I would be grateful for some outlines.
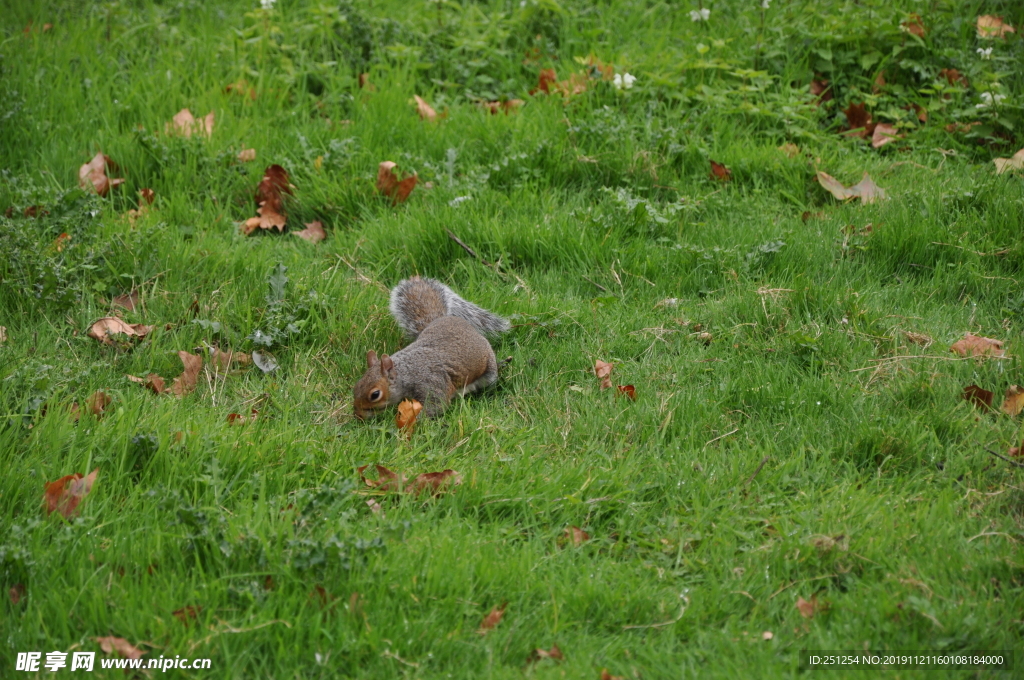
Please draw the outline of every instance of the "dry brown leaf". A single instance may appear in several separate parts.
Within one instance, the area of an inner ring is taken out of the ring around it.
[[[199,373],[203,364],[203,358],[184,351],[179,351],[178,355],[184,366],[183,373],[174,380],[168,391],[179,398],[193,391],[196,387]]]
[[[16,605],[26,596],[26,589],[23,583],[17,583],[9,588],[8,594],[12,605]]]
[[[255,88],[251,87],[246,79],[240,79],[234,83],[228,84],[224,89],[225,94],[234,94],[240,96],[249,96],[250,99],[254,100],[258,97]]]
[[[718,163],[714,160],[710,160],[711,169],[710,178],[719,181],[727,181],[731,180],[731,171],[725,165]]]
[[[1019,446],[1013,446],[1009,447],[1007,455],[1011,457],[1019,457],[1024,456],[1024,442],[1023,440]]]
[[[774,636],[773,632],[769,631],[764,631],[761,636],[763,640],[768,641],[773,640]]]
[[[391,198],[394,205],[406,201],[418,182],[418,175],[414,174],[400,181],[395,173],[396,163],[389,161],[383,161],[379,165],[376,187],[379,192]]]
[[[1001,16],[987,15],[983,15],[977,17],[977,33],[978,37],[989,39],[998,38],[1005,38],[1006,34],[1015,32],[1014,27],[1004,22]]]
[[[872,137],[872,148],[879,148],[897,139],[902,138],[903,135],[898,134],[895,126],[888,123],[880,123],[875,126]]]
[[[41,206],[35,205],[30,205],[25,208],[22,215],[27,218],[35,218],[49,215],[50,213]]]
[[[1013,170],[1024,170],[1024,149],[1021,149],[1010,158],[995,158],[993,161],[996,167],[996,174],[1002,174],[1005,172]]]
[[[595,374],[601,381],[600,388],[604,389],[612,387],[610,376],[614,364],[607,363],[600,360],[595,360]]]
[[[44,493],[44,499],[46,506],[46,515],[56,511],[68,520],[76,513],[78,506],[84,497],[89,494],[98,474],[98,467],[86,476],[79,473],[68,475],[46,485]]]
[[[1003,341],[975,335],[967,331],[963,339],[959,340],[950,347],[950,351],[963,357],[972,356],[983,356],[1004,357]]]
[[[227,373],[233,368],[237,368],[249,365],[253,362],[250,354],[229,350],[223,351],[218,348],[214,348],[211,355],[210,360],[217,372],[222,373]]]
[[[358,86],[360,89],[364,89],[370,92],[375,91],[376,87],[369,81],[369,73],[360,73],[358,76]]]
[[[499,606],[495,606],[483,619],[477,632],[482,635],[486,634],[497,626],[500,622],[507,606],[507,601]]]
[[[954,85],[958,84],[965,88],[969,86],[969,82],[967,79],[959,70],[946,68],[939,71],[939,76],[945,79],[950,85]]]
[[[847,131],[844,135],[864,138],[868,138],[873,134],[874,127],[870,113],[866,111],[866,107],[864,103],[856,104],[851,102],[844,111],[847,119]]]
[[[333,606],[336,598],[325,590],[321,585],[316,585],[309,595],[309,599],[317,603],[321,609],[326,609]]]
[[[418,416],[423,409],[423,405],[419,401],[406,399],[401,402],[398,406],[398,411],[396,419],[396,426],[401,430],[403,430],[406,436],[411,436],[415,428],[416,421]]]
[[[810,600],[804,600],[801,596],[797,599],[796,606],[802,616],[807,619],[811,619],[818,610],[818,604],[817,595],[813,594]]]
[[[565,658],[557,645],[552,645],[549,651],[539,648],[534,649],[528,657],[527,659],[527,663],[532,663],[544,659],[551,659],[557,661],[561,661]]]
[[[778,150],[789,158],[795,158],[800,155],[800,151],[799,147],[795,144],[791,143],[787,143],[778,147]]]
[[[423,120],[433,121],[437,119],[437,112],[423,99],[417,95],[414,95],[414,98],[418,115]]]
[[[378,475],[378,480],[370,480],[362,474],[368,466],[361,466],[356,470],[367,487],[385,491],[395,491],[416,494],[429,490],[435,496],[462,483],[461,475],[453,470],[447,469],[440,472],[424,473],[410,480],[403,475],[392,471],[379,464],[375,465]]]
[[[306,223],[304,229],[300,231],[292,232],[295,236],[314,244],[326,239],[326,234],[320,221],[315,221],[310,223]]]
[[[3,326],[0,326],[0,344],[3,344],[8,339],[7,332],[7,328]]]
[[[600,676],[600,680],[625,680],[624,676],[615,676],[610,674],[606,668],[602,668]]]
[[[993,401],[994,394],[990,391],[984,389],[972,384],[963,389],[962,397],[977,407],[983,407],[987,410],[991,410]]]
[[[97,390],[88,397],[84,402],[89,413],[98,418],[102,416],[107,406],[111,403],[112,399],[107,393],[101,390]]]
[[[815,79],[810,82],[810,92],[815,98],[815,104],[818,106],[825,102],[831,101],[833,98],[831,87],[828,80]]]
[[[163,378],[157,374],[151,372],[146,378],[142,378],[131,375],[125,376],[131,381],[143,385],[157,394],[161,394],[167,391]]]
[[[590,539],[590,534],[575,526],[570,526],[565,529],[563,536],[563,540],[569,543],[574,547],[578,547]]]
[[[534,95],[536,92],[551,93],[553,87],[557,81],[557,72],[553,69],[545,69],[540,71],[538,79],[538,86],[530,91],[530,95]]]
[[[248,162],[255,161],[256,157],[256,151],[253,147],[248,149],[244,149],[239,152],[237,157],[239,161],[244,162]]]
[[[117,317],[105,317],[98,320],[91,325],[87,335],[107,345],[114,345],[112,336],[119,335],[142,338],[152,331],[155,327],[141,324],[128,324]]]
[[[1015,416],[1019,414],[1024,408],[1024,389],[1017,385],[1013,385],[1006,389],[1003,405],[1002,403],[1001,410],[1008,415]]]
[[[617,387],[619,393],[627,397],[632,401],[636,401],[636,391],[634,385],[621,385]]]
[[[200,133],[209,138],[212,134],[214,123],[214,111],[209,113],[204,118],[197,120],[193,115],[188,108],[184,108],[175,115],[170,123],[165,124],[165,132],[168,134],[179,134],[185,137],[190,137],[195,133]]]
[[[275,228],[281,233],[287,221],[283,205],[283,196],[292,194],[287,172],[281,165],[274,164],[267,167],[255,193],[255,201],[258,207],[259,216],[248,219],[242,226],[242,231],[245,235],[249,235],[258,228],[265,230]]]
[[[116,296],[111,301],[112,306],[116,307],[120,307],[129,311],[135,311],[139,300],[139,294],[137,290],[134,290],[129,293]]]
[[[252,408],[249,416],[243,416],[238,413],[230,413],[227,417],[227,422],[230,424],[239,424],[239,425],[251,423],[257,421],[259,410]]]
[[[116,165],[106,156],[101,151],[95,155],[91,161],[81,166],[79,172],[79,187],[84,188],[92,188],[102,197],[107,195],[110,189],[125,182],[123,178],[109,179],[106,173],[108,166],[111,170],[116,171]]]
[[[927,28],[923,25],[922,18],[916,13],[911,13],[906,20],[901,23],[901,28],[905,31],[923,39],[927,32]]]
[[[819,170],[817,174],[818,183],[839,200],[847,200],[853,198],[860,197],[862,202],[868,204],[886,196],[885,190],[875,184],[866,172],[859,183],[848,188],[833,177]]]
[[[141,650],[131,645],[125,638],[112,637],[95,637],[92,639],[99,644],[104,653],[110,654],[116,651],[121,657],[129,659],[138,659],[147,652]]]

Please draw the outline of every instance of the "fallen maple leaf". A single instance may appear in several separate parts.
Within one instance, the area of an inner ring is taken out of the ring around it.
[[[424,473],[409,481],[404,475],[392,471],[379,464],[375,465],[378,475],[378,480],[367,479],[363,473],[369,465],[360,467],[356,470],[367,487],[385,491],[395,491],[416,494],[429,489],[435,497],[448,488],[461,484],[462,478],[455,470],[447,469],[440,472]]]
[[[615,676],[610,674],[606,668],[602,668],[600,678],[600,680],[625,680],[624,676]]]
[[[1005,38],[1006,34],[1015,32],[1014,27],[1004,22],[1001,16],[987,15],[983,15],[977,17],[977,33],[978,37],[989,39],[998,38]]]
[[[1002,403],[1001,410],[1008,415],[1015,416],[1019,414],[1024,408],[1024,389],[1017,385],[1013,385],[1006,389],[1003,405]]]
[[[117,317],[105,317],[98,320],[91,325],[87,335],[107,345],[113,345],[114,341],[111,336],[121,334],[130,337],[143,338],[156,327],[139,324],[128,324]]]
[[[811,81],[809,91],[816,99],[815,104],[819,107],[822,103],[833,100],[833,97],[831,87],[828,80],[821,80],[815,79]]]
[[[1010,158],[995,158],[993,161],[996,167],[996,174],[1002,174],[1007,171],[1014,170],[1024,170],[1024,149],[1021,149]]]
[[[731,178],[731,171],[724,165],[711,160],[710,162],[711,166],[711,172],[710,177],[715,180],[722,181],[729,181]]]
[[[250,162],[256,160],[256,151],[253,147],[249,149],[244,149],[239,152],[237,157],[239,161],[244,162]]]
[[[193,115],[188,108],[184,108],[173,117],[172,122],[165,124],[165,132],[168,134],[179,134],[185,137],[191,137],[194,133],[199,132],[209,138],[212,134],[215,113],[212,111],[206,115],[203,119],[197,120]]]
[[[129,293],[116,296],[111,301],[112,306],[116,307],[120,307],[128,311],[135,311],[137,305],[139,300],[139,294],[137,290],[134,290]]]
[[[81,166],[79,172],[79,187],[84,188],[92,188],[102,197],[106,196],[111,188],[120,185],[126,181],[122,178],[109,179],[106,173],[108,166],[116,172],[116,165],[106,156],[102,152],[98,152],[91,161]]]
[[[800,155],[800,150],[798,146],[792,143],[787,143],[778,147],[778,150],[789,158],[795,158]]]
[[[633,401],[636,401],[636,393],[634,385],[621,385],[617,388],[619,393],[624,395]]]
[[[406,201],[418,181],[418,175],[414,174],[400,181],[394,171],[398,164],[391,161],[384,161],[379,164],[376,187],[379,192],[391,198],[394,205]]]
[[[600,388],[604,389],[612,387],[610,376],[613,366],[613,364],[607,363],[600,360],[595,360],[595,374],[601,381]]]
[[[923,39],[928,31],[923,24],[922,19],[917,13],[911,13],[906,20],[900,24],[902,30]]]
[[[199,373],[203,364],[203,358],[184,351],[179,351],[178,355],[184,366],[183,373],[174,380],[168,391],[179,398],[193,391],[196,387]]]
[[[166,389],[165,382],[162,377],[154,373],[150,373],[146,378],[142,378],[131,375],[125,376],[131,381],[145,386],[157,394],[161,394],[167,391]]]
[[[966,332],[964,338],[955,343],[950,347],[950,351],[961,356],[987,356],[1002,357],[1006,355],[1003,346],[1003,341],[975,335],[969,332]]]
[[[521,107],[525,102],[520,99],[511,99],[502,101],[480,101],[478,104],[493,115],[495,115],[502,111],[507,114],[511,113]]]
[[[544,659],[551,659],[557,661],[561,661],[565,658],[557,645],[552,645],[549,651],[539,648],[534,649],[528,657],[527,659],[527,663],[532,663]]]
[[[9,588],[8,594],[12,605],[16,605],[26,596],[26,589],[23,583],[17,583]]]
[[[396,425],[399,429],[403,430],[406,436],[411,436],[414,430],[418,415],[423,410],[423,405],[419,401],[406,399],[401,402],[398,406],[398,411],[396,419]]]
[[[819,183],[835,197],[840,200],[846,200],[860,196],[862,203],[869,204],[886,197],[885,190],[875,184],[868,174],[864,173],[862,179],[859,183],[848,188],[831,176],[826,173],[820,171],[816,174]]]
[[[230,413],[227,417],[227,422],[230,424],[245,424],[257,421],[259,410],[252,408],[248,417],[240,415],[239,413]]]
[[[211,351],[210,361],[214,366],[216,371],[220,373],[227,373],[233,368],[248,365],[252,363],[252,359],[249,354],[230,350],[225,351],[215,348]]]
[[[98,467],[86,476],[79,473],[68,475],[46,485],[44,495],[47,515],[55,511],[61,514],[64,518],[69,519],[76,513],[78,506],[84,497],[89,494],[98,474]]]
[[[506,608],[507,601],[499,606],[495,606],[483,619],[477,632],[482,635],[486,634],[500,623]]]
[[[45,210],[42,206],[30,205],[25,208],[22,215],[27,218],[35,218],[49,215],[49,211]]]
[[[962,395],[964,399],[978,407],[983,407],[987,410],[991,409],[994,395],[991,391],[985,390],[973,384],[964,388]]]
[[[104,653],[109,654],[115,651],[124,658],[131,659],[139,659],[144,654],[149,653],[132,646],[125,638],[112,637],[95,637],[92,639],[99,644]]]
[[[540,71],[538,78],[538,87],[530,90],[530,94],[532,95],[539,91],[545,93],[550,93],[553,85],[557,82],[557,72],[553,69],[544,69]]]
[[[174,611],[171,615],[187,626],[190,622],[198,619],[198,615],[202,610],[202,606],[196,605],[189,605]]]
[[[275,228],[281,233],[286,223],[283,205],[283,194],[292,194],[287,172],[281,165],[274,164],[267,167],[256,191],[255,198],[258,208],[259,217],[250,218],[243,224],[242,231],[245,235],[249,235],[257,228],[265,230]]]
[[[563,540],[571,543],[574,547],[578,547],[590,539],[590,534],[575,526],[570,526],[565,529],[563,536]]]
[[[417,95],[414,95],[414,99],[419,117],[423,120],[427,120],[434,121],[437,117],[436,111],[423,99]]]
[[[291,233],[313,244],[320,242],[326,238],[326,234],[320,221],[316,221],[305,224],[305,229]]]
[[[797,599],[796,606],[800,613],[805,618],[810,619],[814,616],[818,609],[818,603],[816,594],[811,596],[811,600],[804,600],[801,596]]]
[[[888,123],[880,123],[875,126],[872,137],[872,148],[879,148],[903,136],[897,133],[895,126]]]

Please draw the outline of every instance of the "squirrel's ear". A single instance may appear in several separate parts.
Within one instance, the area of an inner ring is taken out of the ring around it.
[[[381,356],[381,362],[382,372],[389,371],[393,370],[393,361],[387,354]]]
[[[367,368],[372,368],[378,363],[378,359],[375,351],[369,350],[366,355],[367,363]]]

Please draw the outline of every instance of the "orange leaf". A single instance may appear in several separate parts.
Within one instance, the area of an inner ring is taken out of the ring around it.
[[[624,676],[616,676],[612,675],[603,667],[600,676],[600,680],[625,680]]]
[[[994,395],[991,391],[985,390],[973,384],[963,389],[963,398],[978,407],[983,407],[987,410],[991,410]]]
[[[134,659],[138,659],[144,654],[148,653],[141,650],[132,645],[125,638],[112,637],[94,637],[93,640],[100,644],[101,649],[108,655],[115,651],[123,658]]]
[[[376,187],[379,192],[391,198],[394,204],[405,202],[418,182],[418,176],[415,174],[400,181],[394,171],[398,164],[390,161],[383,161],[379,165]]]
[[[190,621],[198,620],[198,615],[202,610],[202,606],[197,605],[195,606],[190,605],[174,611],[171,615],[187,626]]]
[[[595,365],[595,374],[601,381],[600,388],[604,389],[612,387],[610,376],[613,366],[612,364],[604,362],[600,360],[596,360]]]
[[[969,83],[966,77],[956,69],[951,69],[947,68],[941,70],[938,75],[943,78],[945,78],[950,85],[954,85],[958,84],[965,88],[969,86]]]
[[[434,121],[437,117],[437,113],[427,102],[417,95],[414,95],[414,99],[416,104],[417,112],[419,116],[422,120],[427,120]]]
[[[86,407],[91,414],[98,418],[102,416],[106,408],[112,401],[111,397],[102,390],[97,390],[86,399],[85,403]]]
[[[545,69],[540,71],[538,79],[538,86],[529,92],[532,95],[539,91],[545,93],[551,93],[552,87],[557,81],[557,72],[553,69]]]
[[[244,234],[249,235],[257,228],[265,230],[275,228],[281,232],[286,224],[286,220],[283,204],[283,194],[292,194],[287,171],[280,165],[274,164],[267,167],[256,191],[255,198],[258,208],[259,217],[250,218],[244,223],[242,230]]]
[[[1002,17],[991,15],[982,15],[977,18],[977,33],[978,37],[990,39],[995,38],[1005,38],[1006,34],[1015,32],[1014,27],[1004,22]]]
[[[1007,388],[1001,410],[1008,415],[1015,416],[1019,414],[1024,408],[1024,389],[1016,385]]]
[[[570,526],[565,529],[565,531],[562,538],[573,545],[573,547],[578,547],[590,539],[590,534],[575,526]]]
[[[636,401],[636,393],[634,385],[621,385],[617,388],[619,393],[624,395],[628,397],[631,401]]]
[[[176,378],[168,390],[171,393],[180,398],[194,390],[197,384],[199,371],[201,370],[203,363],[202,357],[194,355],[184,351],[179,351],[178,355],[182,362],[184,367],[183,373]]]
[[[398,413],[396,419],[396,426],[405,432],[406,436],[411,436],[415,428],[416,421],[419,414],[423,410],[423,405],[419,401],[406,399],[401,402],[398,406]]]
[[[122,184],[125,180],[121,178],[111,179],[107,177],[106,170],[108,166],[115,171],[116,167],[104,153],[100,152],[95,155],[91,161],[81,166],[79,172],[79,187],[84,188],[93,188],[101,197],[106,196],[111,188]]]
[[[710,161],[711,167],[711,178],[720,181],[729,181],[731,178],[731,171],[727,167],[712,160]]]
[[[58,512],[67,519],[74,515],[79,504],[85,496],[89,494],[98,474],[98,468],[84,477],[79,473],[68,475],[46,485],[44,496],[46,507],[46,513]]]
[[[453,487],[462,483],[461,475],[452,469],[447,469],[439,472],[425,473],[420,474],[407,486],[405,490],[410,493],[417,494],[423,491],[430,491],[432,496],[438,496],[449,487]]]
[[[499,606],[495,606],[483,619],[477,632],[482,635],[486,634],[500,623],[506,608],[507,601]]]
[[[923,39],[928,31],[923,24],[922,19],[917,13],[911,13],[906,20],[901,23],[901,28],[907,32]]]
[[[987,356],[1002,357],[1006,355],[1003,349],[1003,341],[985,337],[974,335],[968,331],[963,338],[955,343],[950,348],[951,352],[963,356]]]
[[[300,231],[292,232],[295,235],[313,244],[320,242],[326,238],[326,234],[320,221],[314,221],[314,222],[304,224],[306,228]]]

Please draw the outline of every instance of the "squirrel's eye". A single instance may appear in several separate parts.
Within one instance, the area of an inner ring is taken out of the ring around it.
[[[377,401],[381,396],[381,391],[379,390],[374,390],[370,395],[371,402],[372,401]]]

